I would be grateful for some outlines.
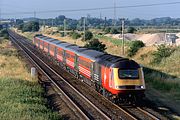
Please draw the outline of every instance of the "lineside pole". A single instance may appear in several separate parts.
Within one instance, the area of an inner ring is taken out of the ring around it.
[[[124,26],[125,20],[126,19],[122,18],[122,53],[123,57],[125,53],[124,46]]]
[[[64,19],[64,36],[66,36],[66,19]]]
[[[86,17],[84,17],[84,42],[85,40],[86,34],[85,36],[86,28]]]

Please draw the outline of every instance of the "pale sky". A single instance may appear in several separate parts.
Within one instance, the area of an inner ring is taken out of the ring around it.
[[[114,1],[116,1],[116,6],[123,6],[147,4],[175,2],[180,2],[180,0],[0,0],[0,3],[1,13],[5,13],[24,12],[43,11],[50,10],[59,10],[63,9],[67,10],[70,9],[74,9],[95,8],[110,7],[114,6]],[[129,8],[125,8],[117,9],[117,18],[119,18],[123,17],[131,19],[136,18],[148,19],[160,17],[167,17],[180,18],[180,4],[174,4],[176,5],[171,5],[157,6],[149,7]],[[80,18],[81,16],[85,16],[89,14],[93,17],[100,17],[100,12],[102,16],[102,17],[113,18],[114,14],[113,13],[114,9],[110,10],[105,10],[89,11],[73,12],[69,12],[49,13],[37,14],[36,17],[43,18],[48,18],[55,17],[61,14],[71,18]],[[29,15],[2,15],[2,18],[18,18],[33,17],[33,13],[32,15],[28,14]]]

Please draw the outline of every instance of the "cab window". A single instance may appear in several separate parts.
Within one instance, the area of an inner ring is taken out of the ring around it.
[[[138,70],[123,70],[119,69],[118,74],[119,78],[122,79],[138,79],[139,77]]]

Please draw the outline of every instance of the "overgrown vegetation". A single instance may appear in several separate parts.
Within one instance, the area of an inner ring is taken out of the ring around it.
[[[82,40],[85,41],[91,40],[93,37],[93,33],[89,31],[86,31],[85,34],[85,38],[84,40],[84,36]]]
[[[19,26],[18,24],[18,29],[21,30],[23,31],[21,32],[35,32],[39,31],[40,27],[39,26],[39,22],[34,21],[30,21],[30,22],[20,24]]]
[[[104,44],[97,39],[93,39],[89,41],[84,47],[96,50],[101,52],[105,52],[106,48],[107,49],[105,44]]]
[[[152,62],[153,63],[157,64],[161,62],[162,60],[163,59],[170,56],[175,50],[175,49],[170,47],[163,44],[161,46],[160,44],[157,48],[157,52],[156,50],[153,54],[154,58]]]
[[[164,92],[167,94],[173,95],[172,96],[171,100],[172,99],[180,100],[180,92],[179,94],[180,88],[180,83],[179,78],[178,78],[175,76],[170,75],[166,73],[164,73],[161,71],[156,70],[148,68],[145,68],[144,70],[145,74],[145,78],[146,82],[147,83],[157,90]]]
[[[180,62],[180,47],[173,48],[168,46],[160,45],[159,47],[158,45],[158,50],[157,50],[153,48],[151,48],[151,52],[143,48],[144,51],[138,53],[144,53],[141,55],[137,55],[134,57],[138,62],[139,64],[144,63],[144,66],[146,66],[144,69],[146,83],[148,87],[149,88],[153,88],[157,90],[161,93],[163,93],[163,96],[172,97],[168,99],[171,100],[180,100],[180,66],[179,68]],[[154,56],[153,51],[155,51],[156,50],[157,56],[158,63],[156,60],[156,64],[152,64],[151,61],[152,61]],[[141,58],[143,54],[143,59],[141,59]],[[143,62],[145,61],[149,61],[149,63],[147,62]],[[137,60],[137,56],[139,56],[139,57]],[[146,50],[148,51],[146,53],[145,50]],[[164,56],[169,56],[167,57]],[[152,60],[149,60],[150,59]]]
[[[104,28],[103,30],[106,34],[110,33],[111,34],[118,34],[122,31],[118,31],[122,28],[109,27]]]
[[[137,30],[133,27],[128,27],[127,32],[128,33],[135,33]]]
[[[139,49],[145,46],[145,44],[141,41],[133,41],[130,46],[130,47],[128,51],[128,56],[130,57],[134,56]]]
[[[81,34],[77,33],[78,32],[73,32],[72,34],[72,38],[75,39],[77,39],[81,37]]]
[[[39,86],[37,82],[27,81],[19,79],[14,79],[12,75],[12,78],[8,77],[4,78],[0,78],[0,90],[1,88],[0,95],[1,93],[0,102],[0,108],[1,108],[0,112],[1,120],[12,120],[16,118],[16,119],[20,120],[24,119],[29,120],[35,119],[33,120],[50,120],[48,119],[54,120],[58,120],[58,116],[57,113],[52,112],[52,110],[47,108],[47,102],[43,97],[43,89]]]
[[[43,98],[44,92],[40,85],[39,84],[36,80],[32,80],[30,76],[30,73],[27,72],[26,65],[17,57],[19,57],[17,51],[9,46],[8,47],[8,42],[7,40],[3,40],[3,42],[1,38],[0,49],[0,95],[1,93],[0,102],[0,114],[1,120],[11,120],[15,119],[20,120],[33,120],[31,119],[38,120],[54,120],[59,119],[59,117],[57,113],[48,108],[47,101]]]
[[[7,39],[9,38],[7,29],[1,29],[0,32],[0,37],[4,37],[2,38]]]
[[[102,35],[95,35],[95,38],[108,41],[109,42],[113,43],[113,44],[118,46],[122,46],[122,40],[121,39],[117,39],[110,37],[109,37]],[[124,41],[124,44],[127,46],[131,45],[130,44],[130,42],[128,41]]]

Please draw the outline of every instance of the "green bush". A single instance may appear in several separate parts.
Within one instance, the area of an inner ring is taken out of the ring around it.
[[[39,31],[40,27],[39,26],[39,22],[33,21],[29,21],[31,22],[24,23],[17,26],[18,29],[21,30],[23,31],[21,32],[34,32]]]
[[[128,33],[135,33],[137,30],[133,27],[129,27],[127,30]]]
[[[87,41],[92,39],[93,37],[93,33],[89,31],[86,31],[85,34],[85,40],[83,36],[83,41]]]
[[[113,34],[118,34],[119,33],[117,29],[115,28],[111,28],[110,33]]]
[[[105,34],[110,33],[111,29],[110,27],[106,27],[104,30],[104,32],[107,33]]]
[[[156,50],[153,54],[154,57],[152,63],[156,63],[154,64],[159,63],[161,62],[163,58],[169,57],[169,56],[176,50],[163,44],[161,46],[160,44],[157,48],[157,52]]]
[[[84,47],[88,48],[102,52],[103,52],[107,49],[105,44],[104,44],[97,39],[93,39],[89,41]]]
[[[9,37],[7,29],[4,29],[0,30],[0,37],[4,37],[6,39],[10,38]]]
[[[77,39],[81,37],[81,35],[79,33],[75,32],[72,34],[72,38],[75,39]]]
[[[128,56],[130,57],[134,56],[139,49],[145,46],[145,44],[141,41],[133,41],[131,45],[130,44],[130,49],[128,51]]]

